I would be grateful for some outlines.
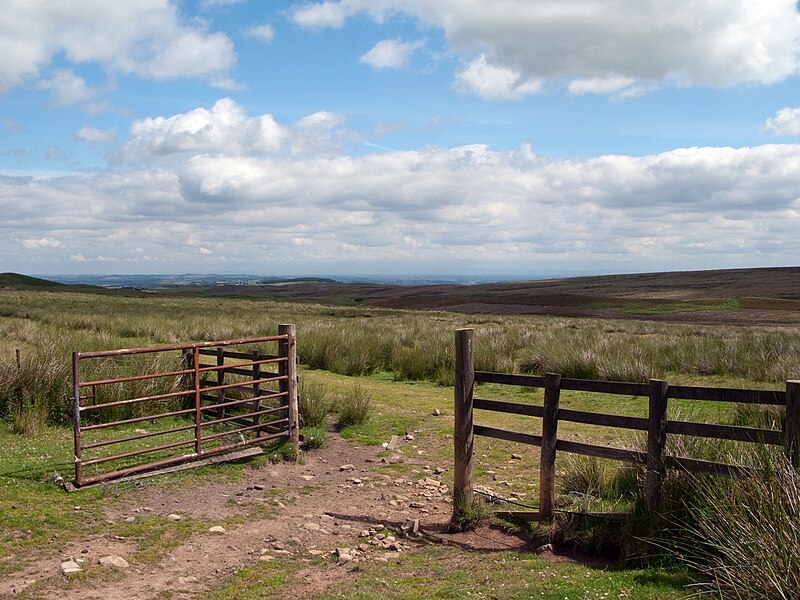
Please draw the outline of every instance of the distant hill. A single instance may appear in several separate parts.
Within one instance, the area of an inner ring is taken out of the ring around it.
[[[263,298],[287,301],[308,301],[327,304],[403,309],[451,311],[478,314],[535,314],[573,316],[644,318],[662,320],[721,322],[779,322],[800,323],[800,267],[741,269],[597,276],[472,285],[446,284],[415,286],[314,281],[289,281],[259,285],[221,285],[203,289],[203,295]]]
[[[110,291],[103,288],[91,285],[79,284],[72,285],[35,277],[14,273],[6,272],[8,273],[0,273],[0,289],[40,290],[82,292],[107,293]]]
[[[5,287],[23,288],[38,287],[49,287],[53,288],[60,287],[65,287],[65,285],[63,284],[48,280],[15,273],[5,272],[7,273],[0,273],[0,286]]]

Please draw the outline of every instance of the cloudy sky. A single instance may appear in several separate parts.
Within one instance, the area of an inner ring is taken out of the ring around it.
[[[0,270],[42,274],[115,273],[402,274],[494,274],[601,273],[800,264],[800,16],[794,0],[697,0],[677,3],[652,0],[328,0],[321,2],[236,0],[6,0],[0,20]]]

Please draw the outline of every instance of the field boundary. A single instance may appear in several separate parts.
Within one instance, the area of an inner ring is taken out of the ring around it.
[[[555,499],[556,452],[558,451],[646,465],[645,501],[652,509],[659,504],[663,479],[667,469],[682,469],[690,472],[742,478],[755,470],[749,467],[666,454],[667,435],[684,435],[782,446],[796,468],[800,466],[800,381],[787,381],[785,389],[773,391],[674,385],[662,380],[652,379],[647,383],[600,381],[565,378],[558,374],[539,376],[474,371],[474,330],[458,329],[455,336],[454,443],[454,519],[470,509],[472,500],[472,469],[474,436],[478,435],[541,447],[539,510],[535,520],[549,521],[553,518]],[[668,399],[698,400],[780,406],[787,407],[782,430],[667,420]],[[560,390],[572,390],[648,398],[648,418],[634,417],[559,408]],[[558,421],[565,421],[647,432],[647,451],[642,451],[557,439]],[[482,383],[544,388],[544,400],[542,406],[479,398],[474,395],[475,383]],[[513,431],[474,424],[474,409],[542,418],[541,434]]]
[[[280,325],[278,335],[177,345],[89,352],[73,352],[73,421],[75,464],[74,486],[80,487],[211,456],[276,439],[290,440],[298,451],[299,435],[295,325]],[[169,365],[179,364],[178,368],[157,369],[158,360],[150,361],[152,366],[134,365],[135,375],[84,380],[81,376],[81,362],[88,362],[130,360],[145,354],[153,355]],[[236,351],[236,346],[276,344],[276,354],[264,354],[260,350]],[[168,418],[173,421],[166,428],[154,430],[136,428],[131,436],[129,429],[132,425],[146,426]],[[135,386],[163,381],[163,389],[142,395]],[[167,442],[143,447],[149,440],[159,437]],[[141,462],[140,457],[155,452],[156,460]],[[121,467],[103,471],[101,465],[121,463]],[[176,449],[192,447],[192,452],[174,455]],[[200,361],[211,356],[216,357],[212,364]],[[85,474],[86,467],[94,467],[91,477]],[[86,459],[87,452],[101,455]],[[97,438],[87,443],[86,434]],[[104,401],[104,391],[112,400]],[[119,411],[128,411],[119,418]]]

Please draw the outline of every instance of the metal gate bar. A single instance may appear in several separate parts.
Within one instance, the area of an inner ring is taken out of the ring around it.
[[[240,447],[283,438],[298,444],[298,422],[294,325],[281,325],[278,335],[261,337],[142,348],[73,353],[73,414],[75,469],[74,483],[77,487],[233,450]],[[183,368],[163,371],[81,381],[80,371],[81,361],[102,358],[113,358],[152,353],[171,353],[179,350]],[[98,389],[159,379],[174,378],[172,385],[183,389],[139,396],[124,397],[106,402],[98,401]],[[84,468],[190,445],[194,446],[192,452],[86,476]],[[83,433],[160,420],[173,417],[178,423],[159,430],[126,432],[121,436],[84,442]],[[96,421],[107,415],[108,409],[148,411],[147,403],[154,403],[160,410],[146,414],[82,424],[82,417]],[[277,356],[263,354],[257,350],[241,352],[225,350],[232,345],[277,343]],[[137,441],[194,431],[191,437],[154,446],[131,448]],[[122,444],[117,453],[87,459],[83,452],[102,448],[107,449]],[[217,356],[217,365],[200,364],[200,354]],[[159,405],[171,400],[184,403],[180,409],[166,410]],[[225,373],[242,376],[244,380],[220,384]],[[217,385],[205,384],[203,375],[218,373]],[[278,373],[262,370],[262,366],[272,364],[278,367]],[[268,384],[279,385],[279,390],[261,388]],[[215,441],[223,443],[209,448],[203,446]],[[245,409],[226,416],[225,410]],[[241,394],[246,397],[226,396],[227,392]],[[277,406],[262,403],[277,401]],[[178,419],[188,419],[184,426]],[[233,428],[218,430],[231,424]]]

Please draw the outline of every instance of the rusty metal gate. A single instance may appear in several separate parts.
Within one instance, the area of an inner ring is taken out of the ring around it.
[[[74,484],[78,487],[227,452],[246,446],[282,438],[293,442],[296,450],[299,439],[294,325],[281,325],[276,336],[154,347],[73,353],[73,411],[75,470]],[[275,348],[274,352],[266,353],[261,350]]]

